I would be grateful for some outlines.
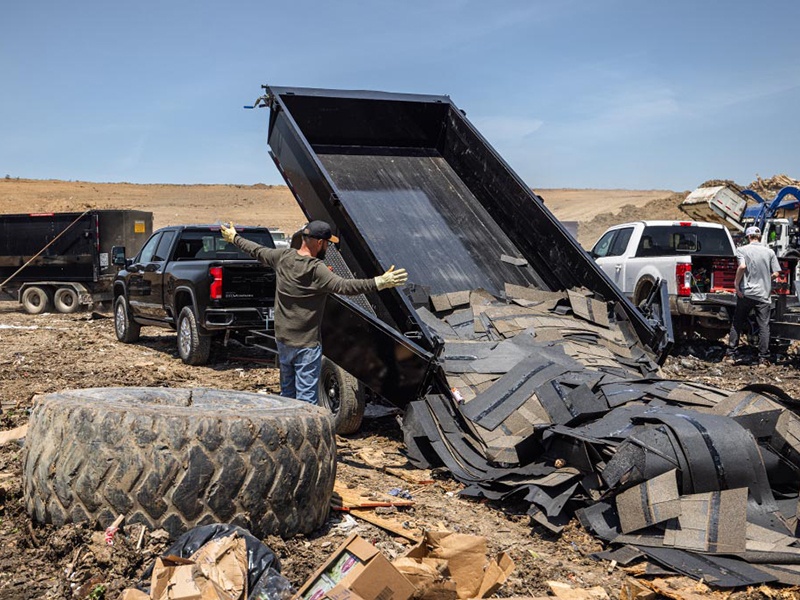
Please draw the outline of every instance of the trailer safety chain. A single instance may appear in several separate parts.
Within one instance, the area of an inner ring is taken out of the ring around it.
[[[65,228],[37,253],[5,280],[0,285],[0,289],[4,288],[6,284],[10,281],[29,265],[32,262],[37,258],[65,233],[90,211],[91,209],[87,209]]]

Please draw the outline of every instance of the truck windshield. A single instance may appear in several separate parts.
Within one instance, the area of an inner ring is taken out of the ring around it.
[[[233,244],[227,242],[223,239],[219,230],[203,230],[199,231],[183,231],[174,255],[175,260],[251,259],[251,256],[243,252]],[[274,248],[271,235],[266,231],[249,231],[245,230],[238,233],[243,237],[266,247]]]
[[[713,227],[706,227],[671,225],[649,226],[645,228],[638,246],[636,256],[664,256],[686,254],[717,256],[733,256],[733,249],[724,229]]]

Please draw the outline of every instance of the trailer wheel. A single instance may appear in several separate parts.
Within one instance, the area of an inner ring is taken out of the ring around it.
[[[127,524],[142,524],[151,529],[165,528],[173,539],[192,527],[214,522],[230,523],[248,529],[259,538],[277,534],[285,538],[314,531],[326,522],[336,471],[336,449],[332,417],[322,408],[294,400],[246,392],[197,388],[99,388],[63,391],[37,397],[29,424],[23,459],[24,500],[28,513],[38,522],[61,526],[65,523],[95,521],[105,528],[119,515],[125,514]]]
[[[127,302],[124,296],[120,295],[116,299],[114,307],[114,318],[115,332],[118,340],[124,343],[134,343],[140,338],[141,325],[132,319]]]
[[[54,306],[59,313],[70,314],[79,310],[80,306],[79,296],[75,290],[69,287],[59,287],[54,294]]]
[[[189,365],[199,365],[207,363],[210,355],[211,340],[211,336],[207,335],[201,335],[194,312],[191,306],[186,306],[181,311],[179,315],[177,327],[177,342],[178,352],[183,362]]]
[[[321,368],[319,396],[321,405],[327,408],[334,414],[336,433],[343,435],[354,433],[359,429],[363,418],[365,406],[365,391],[357,379],[353,377],[332,361],[323,356]]]
[[[21,302],[25,311],[30,314],[40,314],[50,310],[52,302],[52,292],[47,288],[32,286],[27,288],[22,292]]]

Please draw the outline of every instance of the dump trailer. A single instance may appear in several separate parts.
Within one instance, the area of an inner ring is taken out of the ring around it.
[[[19,301],[28,313],[38,314],[55,308],[58,312],[71,313],[86,305],[111,301],[113,297],[113,282],[120,267],[114,264],[113,255],[135,254],[152,233],[153,213],[135,210],[88,210],[83,212],[14,214],[0,215],[0,290],[5,296]]]
[[[308,219],[328,220],[340,236],[339,253],[329,252],[329,265],[342,276],[372,277],[394,264],[408,269],[411,284],[404,290],[388,290],[353,299],[335,296],[328,301],[322,327],[323,353],[383,397],[403,406],[437,385],[443,340],[425,323],[418,307],[427,305],[432,296],[477,289],[502,297],[508,285],[547,291],[586,288],[607,302],[616,302],[619,319],[628,323],[644,348],[663,361],[671,343],[670,328],[646,317],[623,295],[535,194],[492,148],[448,96],[418,95],[263,86],[266,93],[255,105],[270,108],[268,141],[272,158]]]
[[[800,417],[780,403],[786,395],[772,385],[750,386],[738,393],[660,377],[657,362],[669,347],[665,329],[639,312],[474,128],[448,97],[267,87],[262,103],[270,107],[269,143],[275,162],[308,218],[329,220],[339,236],[341,253],[328,264],[336,271],[369,278],[392,264],[408,268],[410,284],[354,300],[333,297],[323,318],[323,349],[329,357],[385,397],[404,405],[402,427],[408,460],[422,468],[443,467],[464,484],[461,496],[526,503],[533,520],[557,532],[577,513],[585,528],[609,543],[632,545],[648,559],[717,587],[797,582],[796,491],[800,482]]]

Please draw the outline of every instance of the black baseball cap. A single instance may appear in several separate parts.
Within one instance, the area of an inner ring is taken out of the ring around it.
[[[333,235],[330,225],[327,222],[319,220],[309,222],[303,229],[302,232],[302,236],[323,240],[327,240],[333,243],[339,243],[339,238]]]

